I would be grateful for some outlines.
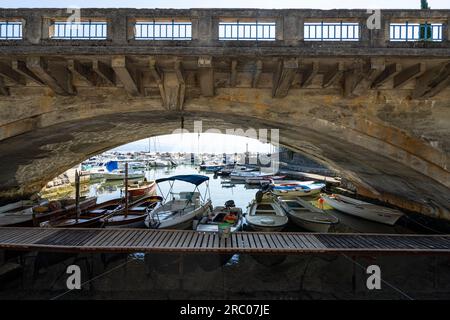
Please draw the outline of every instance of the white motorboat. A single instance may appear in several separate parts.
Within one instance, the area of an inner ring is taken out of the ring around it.
[[[389,225],[394,225],[400,217],[404,215],[401,211],[394,209],[373,204],[351,198],[346,196],[340,195],[335,194],[330,196],[328,195],[322,194],[322,199],[329,205],[337,210],[341,211],[348,214],[369,220]]]
[[[272,193],[278,196],[287,196],[291,197],[306,196],[310,196],[315,195],[321,192],[321,189],[327,186],[323,183],[311,181],[292,181],[286,182],[280,181],[278,182],[272,182],[271,189]]]
[[[249,180],[260,179],[258,180],[268,179],[268,180],[275,176],[275,174],[273,173],[266,173],[250,171],[233,171],[230,175],[230,179],[233,180],[240,180],[245,181],[251,179]]]
[[[124,180],[125,176],[125,170],[121,169],[117,169],[110,172],[103,174],[103,178],[106,180]],[[128,179],[133,180],[131,179],[135,179],[144,178],[144,175],[145,177],[144,171],[130,171],[132,172],[128,172]]]
[[[288,197],[278,197],[277,199],[281,206],[286,212],[289,218],[297,225],[309,231],[316,232],[325,233],[329,231],[331,227],[339,223],[339,219],[333,215],[325,213],[324,211],[316,207],[307,201],[304,200],[299,197],[294,198]]]
[[[168,181],[171,185],[169,190],[162,204],[149,211],[145,223],[147,227],[157,229],[192,229],[193,221],[196,218],[200,219],[204,216],[208,215],[211,210],[211,200],[206,197],[206,192],[209,196],[209,188],[208,183],[209,177],[200,175],[180,175],[156,180],[157,184]],[[175,181],[181,181],[190,183],[196,186],[193,192],[188,192],[172,193],[173,187]],[[207,183],[207,189],[203,198],[198,187],[205,182]]]
[[[272,232],[280,231],[286,226],[288,222],[288,218],[285,212],[278,203],[273,200],[273,198],[264,198],[259,200],[254,199],[250,204],[247,212],[245,217],[249,227],[256,231],[274,231]]]

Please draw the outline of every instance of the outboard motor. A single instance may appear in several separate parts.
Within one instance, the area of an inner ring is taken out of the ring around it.
[[[235,207],[235,202],[233,200],[229,200],[225,202],[225,207],[228,208]]]

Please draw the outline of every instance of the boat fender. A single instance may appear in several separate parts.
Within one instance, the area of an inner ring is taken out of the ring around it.
[[[57,201],[51,201],[48,206],[51,212],[52,211],[58,210],[62,208],[62,206],[61,202]]]

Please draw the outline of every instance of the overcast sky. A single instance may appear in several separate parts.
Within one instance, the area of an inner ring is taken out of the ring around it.
[[[226,8],[313,8],[323,9],[344,8],[389,8],[393,9],[420,8],[420,0],[343,0],[337,1],[319,0],[228,0],[221,2],[210,0],[133,0],[123,1],[115,0],[93,0],[87,1],[73,0],[0,0],[0,7],[10,8],[25,7],[53,7],[57,8],[76,7],[105,7],[114,8],[118,7],[141,8],[213,8],[217,7]],[[427,0],[432,9],[450,9],[450,0]]]
[[[224,152],[229,154],[235,152],[240,153],[244,153],[247,149],[251,152],[271,152],[273,149],[270,144],[263,143],[255,139],[222,134],[204,133],[200,135],[193,133],[183,134],[175,134],[156,137],[150,139],[145,139],[133,142],[114,149],[114,150],[127,152],[132,151],[149,151],[149,146],[151,152],[171,152],[214,153],[218,154]]]

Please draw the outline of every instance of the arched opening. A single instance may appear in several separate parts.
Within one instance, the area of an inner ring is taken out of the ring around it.
[[[379,152],[362,147],[360,142],[363,137],[357,134],[352,140],[345,128],[333,128],[330,124],[313,118],[301,120],[297,126],[291,122],[281,123],[272,117],[250,116],[243,113],[202,111],[177,113],[158,110],[160,111],[103,114],[77,120],[65,121],[33,130],[18,136],[7,139],[8,143],[0,145],[4,174],[1,181],[2,197],[22,195],[27,196],[40,190],[49,180],[91,156],[129,142],[152,136],[167,134],[183,129],[193,132],[195,122],[201,120],[203,131],[213,128],[224,131],[230,128],[240,128],[245,131],[249,129],[279,129],[279,144],[296,152],[300,152],[329,167],[354,184],[358,193],[436,218],[447,218],[449,213],[448,202],[441,197],[448,191],[446,187],[403,163],[395,161]]]

